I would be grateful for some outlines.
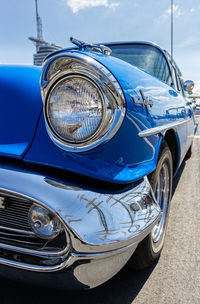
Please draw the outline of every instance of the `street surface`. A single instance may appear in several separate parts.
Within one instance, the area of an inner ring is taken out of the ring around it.
[[[174,193],[172,201],[167,236],[165,246],[161,257],[157,264],[151,268],[143,272],[133,273],[128,269],[124,269],[110,281],[95,289],[84,292],[72,292],[43,289],[33,286],[20,284],[3,279],[0,279],[1,292],[0,299],[0,304],[17,303],[24,304],[49,303],[47,304],[67,303],[120,304],[144,304],[160,304],[164,303],[171,304],[200,304],[200,207],[200,131],[194,139],[193,152],[191,159],[184,161],[174,182]]]

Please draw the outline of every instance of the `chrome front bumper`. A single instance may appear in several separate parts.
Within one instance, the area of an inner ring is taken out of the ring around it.
[[[99,285],[109,279],[123,267],[131,256],[139,243],[150,233],[153,227],[158,221],[160,217],[160,208],[155,200],[149,183],[146,177],[141,181],[122,191],[92,190],[85,187],[81,187],[61,178],[56,179],[50,175],[7,167],[0,168],[0,192],[3,193],[18,195],[45,206],[58,216],[65,227],[68,241],[67,248],[62,254],[57,265],[38,266],[34,264],[29,264],[6,258],[2,253],[8,250],[13,253],[20,254],[25,256],[32,253],[19,248],[0,243],[0,274],[5,276],[21,278],[27,281],[34,281],[38,283],[61,287],[68,289],[79,288],[91,288]],[[38,252],[37,258],[41,255]]]

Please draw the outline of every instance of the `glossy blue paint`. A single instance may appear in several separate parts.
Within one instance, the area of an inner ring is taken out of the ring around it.
[[[26,150],[30,147],[36,128],[40,113],[42,109],[42,102],[40,94],[39,83],[41,68],[20,66],[10,66],[0,65],[0,100],[1,104],[0,125],[1,132],[0,135],[0,155],[5,156],[9,156],[17,158],[22,158]]]
[[[23,155],[24,151],[26,150],[28,146],[28,142],[23,142],[25,143],[17,143],[5,144],[1,144],[0,147],[0,154],[3,156],[7,156],[11,154],[12,155],[19,156]]]
[[[75,153],[66,152],[54,145],[48,135],[46,130],[43,116],[41,117],[37,132],[33,144],[24,159],[27,162],[35,163],[63,169],[110,182],[123,183],[131,182],[140,178],[148,174],[156,168],[157,159],[162,136],[161,134],[150,136],[146,138],[142,138],[138,136],[139,132],[146,129],[164,125],[168,123],[186,121],[186,123],[181,125],[175,130],[179,149],[179,165],[185,154],[189,144],[192,140],[189,135],[191,131],[192,120],[185,106],[186,100],[171,87],[156,78],[125,62],[113,57],[86,51],[83,52],[70,50],[74,53],[83,53],[88,55],[107,67],[116,78],[120,84],[126,100],[126,114],[122,125],[117,133],[110,141],[87,152]],[[143,90],[145,97],[150,97],[153,101],[153,106],[148,112],[146,107],[140,104],[135,104],[133,98],[141,97],[140,90]],[[65,56],[65,52],[61,52],[59,56]],[[48,64],[45,71],[48,72]],[[45,81],[46,75],[44,75],[43,81]]]
[[[153,146],[157,147],[159,143],[159,139],[145,143],[146,152],[136,149],[144,139],[138,137],[135,129],[135,134],[136,140],[133,142],[128,141],[126,130],[131,127],[131,122],[128,120],[124,121],[123,126],[111,141],[88,152],[74,153],[67,152],[59,148],[52,142],[47,133],[44,121],[44,117],[42,115],[38,128],[37,133],[31,148],[28,152],[24,159],[25,161],[67,170],[103,180],[106,180],[112,182],[128,182],[133,180],[132,175],[136,179],[138,179],[145,175],[147,168],[151,170],[155,168],[156,164],[153,157],[155,150],[151,148]],[[127,151],[135,151],[134,156],[140,159],[143,157],[149,158],[153,161],[134,163],[132,155]],[[131,166],[126,165],[125,161],[131,165]],[[113,153],[113,148],[115,148],[115,153]],[[121,148],[125,146],[125,150]]]

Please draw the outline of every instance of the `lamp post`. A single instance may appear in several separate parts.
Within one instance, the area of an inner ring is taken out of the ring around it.
[[[174,32],[173,34],[174,30],[174,24],[173,20],[174,16],[174,7],[173,0],[171,0],[171,57],[173,62],[173,48]]]

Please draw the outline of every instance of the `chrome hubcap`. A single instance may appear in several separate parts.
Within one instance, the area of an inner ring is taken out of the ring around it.
[[[164,162],[159,173],[155,189],[155,197],[161,209],[161,218],[157,225],[154,227],[151,234],[152,234],[153,248],[154,246],[155,251],[159,251],[160,248],[164,239],[165,228],[167,212],[169,199],[170,183],[170,178],[169,169],[168,165]]]

